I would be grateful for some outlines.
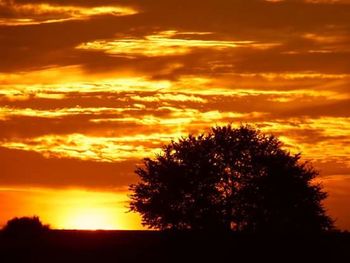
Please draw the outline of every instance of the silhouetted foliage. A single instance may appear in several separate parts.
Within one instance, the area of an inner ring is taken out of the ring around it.
[[[174,141],[163,147],[163,151],[153,159],[148,158],[144,159],[144,166],[137,168],[136,173],[141,179],[139,183],[129,186],[132,192],[130,206],[131,211],[139,212],[142,216],[143,224],[151,228],[161,229],[222,230],[234,230],[239,232],[258,233],[313,233],[332,229],[333,222],[326,214],[322,204],[327,195],[313,180],[318,174],[309,163],[300,161],[300,154],[294,155],[282,148],[282,143],[276,137],[267,135],[249,126],[242,126],[236,129],[229,125],[224,127],[215,127],[207,134],[203,134],[196,137],[191,135],[176,142]]]
[[[17,217],[10,220],[9,220],[3,229],[4,233],[10,235],[24,235],[26,236],[37,235],[46,231],[50,229],[48,225],[43,225],[39,218],[39,217],[34,216],[32,217],[25,217],[17,218]]]

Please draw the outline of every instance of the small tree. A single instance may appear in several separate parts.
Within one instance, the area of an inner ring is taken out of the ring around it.
[[[18,217],[12,219],[7,222],[3,229],[4,233],[11,235],[18,235],[33,236],[44,232],[50,229],[48,225],[43,225],[39,218],[40,217],[34,216],[32,217],[22,217],[18,218]]]
[[[225,127],[215,127],[206,135],[202,134],[197,137],[191,135],[176,142],[174,141],[163,147],[163,151],[153,159],[148,158],[144,159],[144,166],[137,168],[136,173],[141,179],[139,183],[129,186],[132,192],[130,206],[131,211],[139,212],[142,216],[143,224],[153,229],[231,230],[255,233],[261,232],[292,233],[304,233],[324,231],[332,228],[332,221],[326,214],[321,202],[326,198],[326,193],[322,191],[321,186],[312,182],[318,174],[310,164],[300,161],[300,154],[293,155],[282,148],[282,144],[276,137],[266,135],[249,126],[242,126],[236,129],[229,125]]]

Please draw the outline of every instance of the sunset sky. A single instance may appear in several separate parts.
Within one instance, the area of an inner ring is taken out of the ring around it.
[[[338,227],[350,230],[350,0],[130,0],[0,0],[0,226],[12,217],[37,215],[54,228],[95,229],[142,229],[138,214],[128,213],[128,184],[138,182],[134,170],[144,157],[151,157],[166,143],[183,135],[207,131],[213,125],[249,123],[255,125],[265,132],[277,135],[293,153],[301,152],[305,160],[310,160],[321,173],[320,180],[330,195],[325,204]]]

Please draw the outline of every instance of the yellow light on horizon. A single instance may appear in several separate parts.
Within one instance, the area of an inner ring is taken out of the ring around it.
[[[137,214],[128,213],[127,202],[127,192],[97,192],[78,190],[66,191],[62,198],[62,202],[54,214],[56,219],[53,220],[53,227],[59,229],[93,230],[121,230],[137,228],[141,228]]]
[[[87,206],[85,207],[77,207],[73,208],[69,211],[66,211],[66,214],[63,215],[58,223],[57,222],[56,228],[61,229],[88,230],[109,230],[120,229],[120,224],[118,218],[115,218],[111,210],[107,208],[103,207],[91,207]]]
[[[7,220],[15,217],[30,216],[37,215],[44,224],[49,224],[52,229],[91,230],[119,230],[144,229],[141,224],[141,220],[139,215],[135,213],[129,213],[127,205],[128,200],[127,191],[119,190],[112,192],[92,190],[70,189],[29,188],[11,187],[0,188],[0,197],[2,201],[0,204],[0,211],[4,211],[0,216],[0,227],[5,224]]]

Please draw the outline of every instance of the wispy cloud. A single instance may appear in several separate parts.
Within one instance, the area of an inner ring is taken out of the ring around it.
[[[132,15],[137,13],[137,11],[131,7],[113,6],[104,6],[86,7],[70,5],[61,5],[45,3],[17,3],[16,1],[8,0],[2,0],[0,3],[0,8],[6,16],[4,17],[0,17],[0,21],[1,25],[13,26],[22,25],[33,25],[49,23],[54,23],[75,20],[83,20],[88,19],[94,16],[103,15],[112,15],[117,16]]]
[[[146,36],[140,39],[136,39],[128,38],[112,40],[103,40],[84,43],[78,46],[77,49],[90,50],[101,50],[110,55],[115,55],[131,57],[141,55],[151,57],[166,56],[181,55],[195,51],[201,48],[206,49],[220,50],[241,47],[247,47],[261,49],[266,49],[271,47],[278,46],[278,44],[270,43],[257,43],[253,41],[233,41],[196,39],[195,36],[210,35],[210,32],[179,32],[171,30],[173,31],[167,31],[159,32],[156,34]]]

